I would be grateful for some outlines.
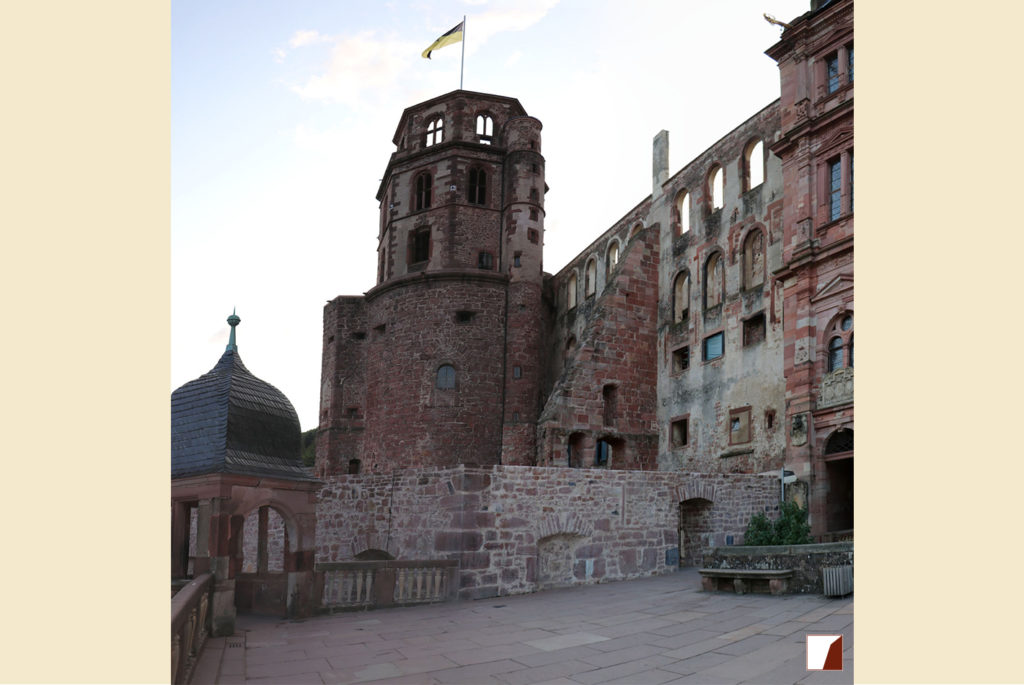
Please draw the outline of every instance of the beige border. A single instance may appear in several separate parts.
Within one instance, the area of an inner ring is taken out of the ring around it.
[[[170,10],[169,2],[92,0],[85,2],[5,2],[0,5],[0,62],[2,69],[0,216],[3,238],[0,292],[4,292],[3,381],[3,572],[1,605],[5,614],[0,680],[7,682],[160,682],[169,679],[169,595],[167,586],[169,527],[169,288]]]

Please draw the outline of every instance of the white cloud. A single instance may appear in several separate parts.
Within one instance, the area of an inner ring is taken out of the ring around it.
[[[354,36],[336,39],[325,72],[309,77],[304,84],[291,88],[303,98],[313,100],[325,100],[355,105],[361,102],[365,91],[380,93],[388,89],[408,68],[413,57],[417,57],[422,50],[411,43],[391,39],[377,40],[371,30]]]
[[[467,50],[472,53],[493,36],[506,31],[519,31],[527,29],[543,19],[552,8],[558,4],[559,0],[499,0],[488,4],[488,9],[480,14],[474,14],[467,19],[467,35],[472,36]]]
[[[296,31],[293,35],[289,42],[290,47],[295,48],[309,45],[330,40],[330,38],[321,34],[315,30],[307,30],[305,31]]]
[[[505,66],[512,66],[518,62],[522,58],[523,54],[521,50],[517,50],[509,56],[505,62]]]
[[[273,52],[274,57],[276,62],[281,63],[284,59],[288,53],[282,48],[276,48]]]

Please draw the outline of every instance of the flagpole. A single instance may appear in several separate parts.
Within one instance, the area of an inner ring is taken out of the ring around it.
[[[465,50],[466,34],[466,16],[464,15],[462,27],[462,31],[463,35],[462,40],[462,57],[460,67],[460,91],[463,87],[464,61]]]

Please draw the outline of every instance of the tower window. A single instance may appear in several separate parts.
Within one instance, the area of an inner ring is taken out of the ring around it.
[[[480,252],[478,255],[478,268],[485,270],[493,270],[493,255],[488,252]]]
[[[431,207],[432,176],[428,173],[423,173],[417,176],[415,185],[416,193],[414,205],[416,210],[421,210]]]
[[[428,147],[443,142],[443,118],[439,117],[428,123],[425,146]]]
[[[468,200],[470,204],[486,205],[486,172],[482,169],[474,168],[469,170],[469,187]]]
[[[539,232],[535,229],[530,228],[528,231],[528,240],[532,243],[537,244],[539,241]]]
[[[485,144],[491,144],[493,137],[493,119],[489,115],[481,114],[476,117],[476,133],[479,138],[479,142]]]
[[[426,262],[429,258],[430,252],[430,227],[424,227],[415,230],[411,234],[411,238],[410,263]]]
[[[529,212],[529,216],[531,221],[538,221],[539,219],[539,213],[537,209],[533,208],[531,208]]]
[[[455,388],[455,370],[453,366],[448,364],[440,366],[437,372],[436,385],[437,389],[451,389]]]

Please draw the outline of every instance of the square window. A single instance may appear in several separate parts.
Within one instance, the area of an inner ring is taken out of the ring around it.
[[[762,312],[748,319],[743,322],[743,346],[750,346],[764,341],[766,332],[766,324],[764,312]]]
[[[530,242],[535,244],[539,242],[539,233],[536,229],[528,229],[528,238]]]
[[[750,407],[730,411],[729,438],[729,444],[731,445],[747,443],[751,441],[750,420]]]
[[[703,344],[703,359],[706,361],[717,359],[723,356],[724,352],[724,332],[718,332],[704,339]]]
[[[827,93],[832,93],[839,89],[839,63],[837,53],[826,58],[826,77],[827,81],[826,86]]]
[[[521,252],[518,252],[514,253],[514,266],[517,267],[521,267]]]
[[[688,417],[672,421],[671,426],[671,442],[673,447],[680,447],[688,445]]]
[[[688,369],[690,360],[689,345],[675,350],[672,353],[672,373],[678,374]]]

